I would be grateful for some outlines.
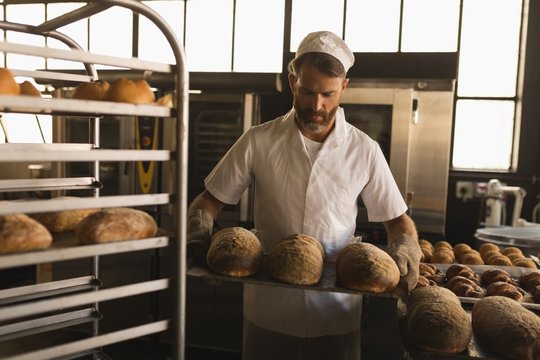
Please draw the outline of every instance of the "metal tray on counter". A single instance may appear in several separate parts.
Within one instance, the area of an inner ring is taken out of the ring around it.
[[[276,281],[271,276],[268,256],[263,256],[261,267],[257,273],[248,277],[238,278],[216,274],[209,269],[207,265],[196,264],[188,268],[187,272],[188,276],[204,279],[211,284],[218,284],[224,281],[229,281],[246,283],[270,286],[287,287],[299,288],[309,290],[335,292],[359,294],[393,298],[397,298],[397,295],[389,292],[385,293],[365,293],[353,290],[346,289],[340,286],[336,278],[335,263],[325,263],[320,281],[316,284],[312,285],[294,285]]]
[[[524,227],[494,227],[477,229],[475,236],[479,241],[489,242],[504,246],[514,246],[524,248],[535,249],[540,250],[540,226],[528,226]]]

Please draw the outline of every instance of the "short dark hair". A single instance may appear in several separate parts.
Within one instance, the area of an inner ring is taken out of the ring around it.
[[[308,63],[316,67],[321,72],[333,77],[346,77],[346,72],[344,67],[342,63],[335,57],[325,53],[317,52],[311,52],[309,53],[305,53],[298,57],[290,61],[288,65],[288,70],[290,74],[297,76],[301,68],[304,63]]]

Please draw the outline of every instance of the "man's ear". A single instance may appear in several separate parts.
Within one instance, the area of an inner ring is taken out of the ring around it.
[[[342,86],[342,91],[344,91],[348,86],[349,82],[349,78],[345,78],[343,81]]]
[[[297,79],[296,76],[290,73],[288,75],[288,80],[290,89],[294,94],[294,90]]]

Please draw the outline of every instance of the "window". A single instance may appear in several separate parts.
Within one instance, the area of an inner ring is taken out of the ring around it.
[[[5,11],[6,20],[18,23],[37,25],[43,22],[45,18],[45,8],[43,4],[19,4],[17,5],[10,5],[6,6]],[[6,66],[12,68],[28,70],[39,69],[45,68],[45,59],[38,57],[15,54],[7,54],[6,59]],[[35,35],[11,31],[6,31],[6,40],[23,44],[37,46],[42,46],[46,43],[44,37]]]
[[[522,7],[522,0],[464,0],[457,89],[457,96],[452,166],[455,168],[493,170],[510,170],[516,166],[511,160],[512,149],[517,148],[517,137],[514,141],[516,90],[518,74],[519,51]],[[489,14],[484,10],[489,7]]]

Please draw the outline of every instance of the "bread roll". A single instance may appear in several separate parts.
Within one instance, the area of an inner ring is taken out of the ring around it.
[[[269,257],[271,275],[275,280],[289,284],[302,285],[311,285],[315,284],[319,281],[322,274],[324,262],[324,250],[319,241],[312,237],[304,234],[293,234],[281,240],[272,250]]]
[[[73,100],[74,99],[89,100],[102,101],[104,100],[108,90],[109,90],[110,86],[109,82],[102,80],[98,80],[92,82],[82,83],[77,86],[74,91],[72,95]]]
[[[483,272],[481,276],[481,283],[483,286],[487,286],[495,282],[503,282],[512,283],[514,282],[509,273],[506,271],[502,269],[498,268],[492,268]]]
[[[259,240],[253,232],[241,227],[228,227],[218,231],[213,235],[209,249],[206,256],[207,263],[211,270],[219,274],[234,277],[246,277],[254,274],[259,270],[262,258],[262,248]]]
[[[531,271],[520,275],[520,276],[518,281],[520,286],[525,290],[531,292],[539,285],[540,285],[540,271]]]
[[[481,251],[481,256],[484,261],[485,264],[490,264],[491,260],[496,257],[499,256],[503,256],[499,251],[495,250],[487,250],[482,253]]]
[[[459,261],[463,264],[474,265],[484,265],[484,261],[482,260],[481,256],[478,252],[472,251],[464,253],[461,257]]]
[[[155,96],[147,82],[143,79],[131,80],[124,78],[120,78],[111,83],[111,85],[105,96],[105,101],[122,102],[136,104],[149,104],[155,102]]]
[[[432,258],[432,263],[435,263],[450,264],[455,262],[455,257],[454,253],[452,249],[442,246],[434,249],[434,252]]]
[[[510,259],[506,256],[501,254],[501,255],[494,256],[489,259],[488,261],[488,265],[510,266],[512,266],[513,265]]]
[[[434,246],[434,250],[437,250],[443,248],[450,249],[453,253],[453,248],[451,244],[448,242],[444,240],[443,240],[436,242]]]
[[[129,208],[109,208],[97,211],[82,220],[76,230],[76,236],[79,241],[84,244],[103,243],[128,240],[134,240],[152,237],[156,235],[157,231],[157,225],[154,219],[150,215],[143,211]]]
[[[412,291],[407,303],[406,330],[407,337],[415,347],[423,350],[444,353],[458,353],[464,351],[470,342],[472,337],[472,326],[469,318],[456,295],[446,288],[440,287],[429,286],[419,288]]]
[[[446,271],[446,278],[448,281],[457,276],[459,276],[472,280],[475,284],[480,284],[480,279],[478,275],[471,268],[464,264],[452,264]]]
[[[457,243],[453,248],[453,249],[456,259],[460,260],[462,255],[471,249],[470,245],[469,245],[465,243]]]
[[[522,250],[516,247],[512,246],[508,247],[507,247],[501,250],[501,253],[504,255],[514,254],[523,255],[523,254]]]
[[[395,262],[388,253],[374,245],[369,243],[354,243],[346,246],[339,254],[336,261],[336,276],[341,286],[348,289],[366,292],[377,293],[387,292],[395,288],[399,282],[400,274],[399,270]]]
[[[0,95],[20,95],[20,88],[19,84],[15,81],[14,77],[10,70],[6,68],[0,68]]]
[[[480,246],[479,251],[481,255],[485,255],[483,254],[490,251],[492,251],[500,252],[500,249],[498,245],[491,243],[485,243]]]
[[[443,284],[445,281],[445,275],[440,269],[435,266],[431,264],[420,263],[419,266],[419,274],[425,277],[429,280],[433,281],[437,284]]]
[[[502,296],[510,298],[516,301],[521,301],[524,294],[518,290],[516,286],[510,283],[499,281],[492,283],[486,287],[486,296]]]
[[[23,81],[20,85],[20,95],[31,96],[37,97],[41,97],[41,92],[29,81]]]
[[[517,302],[505,297],[499,296],[493,296],[481,299],[473,306],[472,313],[472,323],[475,336],[479,343],[488,350],[504,358],[518,360],[536,360],[540,359],[540,318]]]
[[[423,246],[421,244],[420,248],[422,252],[422,256],[420,260],[421,262],[425,262],[427,263],[431,262],[431,261],[433,254],[433,247]]]
[[[48,230],[41,224],[35,220],[24,214],[12,214],[0,216],[0,253],[12,253],[49,248],[52,243],[52,237]]]
[[[532,269],[537,269],[537,267],[535,263],[532,259],[526,258],[522,258],[515,260],[513,263],[514,266],[520,267],[524,267]]]

